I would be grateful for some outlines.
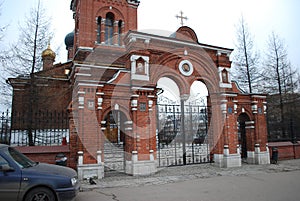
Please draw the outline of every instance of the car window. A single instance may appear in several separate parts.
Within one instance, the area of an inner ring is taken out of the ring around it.
[[[0,166],[5,165],[9,165],[9,163],[5,160],[7,159],[4,159],[0,154]]]
[[[26,168],[34,166],[38,163],[34,162],[21,153],[14,149],[10,147],[9,147],[6,154],[10,156],[21,168]]]

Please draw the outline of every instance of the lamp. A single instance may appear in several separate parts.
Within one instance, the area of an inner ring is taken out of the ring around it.
[[[64,70],[64,74],[68,76],[70,72],[70,70],[71,69],[67,68],[65,69]]]

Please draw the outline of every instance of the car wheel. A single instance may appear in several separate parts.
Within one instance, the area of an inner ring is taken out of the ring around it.
[[[30,191],[29,192],[26,196],[25,201],[56,201],[55,196],[52,191],[46,188],[39,187],[41,188],[36,188]]]

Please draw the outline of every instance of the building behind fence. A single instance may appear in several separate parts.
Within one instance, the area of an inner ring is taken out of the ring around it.
[[[285,94],[284,96],[282,108],[282,115],[281,112],[280,100],[279,95],[269,95],[267,99],[267,104],[268,108],[267,115],[268,137],[269,142],[290,141],[295,142],[300,140],[300,94]]]
[[[36,145],[43,146],[60,145],[68,142],[69,136],[69,129],[68,116],[67,111],[40,111],[33,114],[32,118],[32,122],[29,122],[31,118],[28,118],[27,114],[22,112],[18,112],[12,113],[12,119],[9,112],[8,109],[6,112],[2,112],[0,121],[1,125],[0,142],[4,144],[7,144],[15,146],[29,146],[29,133],[33,134],[32,135],[33,145],[38,146]]]

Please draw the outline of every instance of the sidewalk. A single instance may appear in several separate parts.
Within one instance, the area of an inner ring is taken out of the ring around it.
[[[259,173],[266,174],[281,172],[285,172],[294,171],[300,170],[300,159],[280,161],[279,160],[278,164],[262,165],[255,165],[243,164],[242,167],[232,168],[220,168],[216,167],[212,164],[201,164],[195,165],[179,166],[164,168],[160,168],[156,174],[148,176],[140,176],[136,177],[130,176],[120,172],[113,172],[105,173],[105,178],[96,181],[97,185],[91,185],[86,181],[82,182],[82,191],[89,191],[95,189],[118,187],[142,186],[151,185],[164,184],[190,180],[196,179],[216,177],[223,176],[244,176],[251,175]]]

